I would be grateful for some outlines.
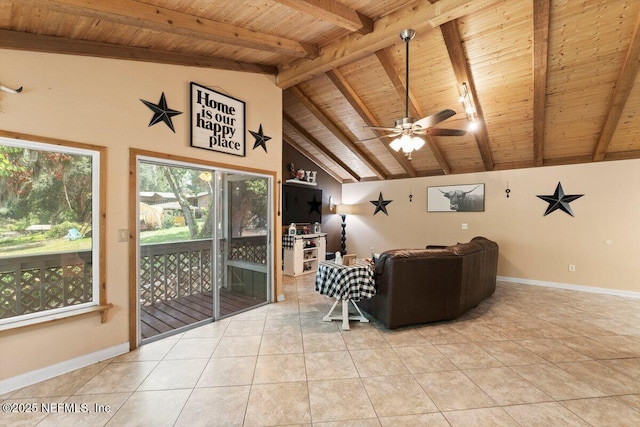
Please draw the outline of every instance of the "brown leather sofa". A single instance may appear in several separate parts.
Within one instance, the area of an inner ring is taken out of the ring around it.
[[[375,268],[377,293],[373,298],[359,301],[358,305],[372,316],[378,319],[389,329],[415,324],[454,319],[476,306],[495,292],[498,255],[498,244],[483,237],[475,237],[468,243],[461,243],[446,247],[433,247],[429,246],[425,249],[399,249],[383,252],[376,261]]]

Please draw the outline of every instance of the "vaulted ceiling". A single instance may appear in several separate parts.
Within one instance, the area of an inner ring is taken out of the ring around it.
[[[387,179],[640,158],[640,83],[637,78],[640,61],[640,1],[632,0],[258,0],[0,0],[0,48],[82,55],[197,66],[274,75],[283,92],[283,141],[299,150],[340,182]],[[409,112],[417,119],[448,108],[458,113],[437,126],[466,130],[469,118],[459,99],[465,85],[480,128],[463,136],[428,136],[426,145],[410,158],[389,148],[389,138],[382,138],[367,126],[393,127],[395,119],[405,117],[405,44],[398,35],[407,27],[417,32],[410,44]]]

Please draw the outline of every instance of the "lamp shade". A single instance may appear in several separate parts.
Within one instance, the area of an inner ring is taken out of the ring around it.
[[[399,151],[401,147],[402,147],[400,138],[396,138],[390,143],[390,147],[395,151]]]
[[[337,205],[336,206],[336,214],[344,215],[351,214],[352,212],[352,207],[351,205],[343,204],[339,204]]]
[[[411,142],[413,150],[418,150],[424,146],[425,142],[425,140],[418,136],[414,136],[411,140]]]

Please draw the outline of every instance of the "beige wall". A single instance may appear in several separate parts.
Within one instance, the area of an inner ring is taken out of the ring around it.
[[[128,229],[129,219],[128,193],[129,179],[129,149],[135,148],[274,172],[281,180],[282,142],[282,94],[271,76],[137,62],[4,50],[0,50],[0,76],[2,84],[9,86],[24,86],[23,94],[16,95],[0,94],[0,130],[107,146],[107,213],[106,232],[107,300],[115,306],[109,313],[109,322],[101,324],[99,315],[95,314],[0,333],[0,380],[56,364],[128,342],[128,243],[118,242],[117,229]],[[246,157],[242,158],[189,147],[189,85],[193,81],[246,102]],[[169,108],[184,112],[173,118],[175,134],[163,123],[147,127],[153,113],[139,99],[157,103],[164,91]],[[257,130],[261,123],[265,134],[272,138],[267,144],[268,154],[261,147],[253,149],[254,140],[248,130]],[[282,293],[281,272],[277,267],[276,281],[278,285],[276,295]],[[276,239],[276,266],[280,265],[280,239]],[[276,218],[274,236],[280,236],[280,218]]]
[[[640,269],[637,262],[640,251],[640,192],[640,159],[590,164],[502,171],[343,185],[343,202],[355,204],[356,214],[347,217],[347,252],[355,252],[360,256],[368,256],[372,245],[378,253],[393,248],[408,248],[423,247],[427,244],[448,244],[467,241],[478,234],[494,240],[500,244],[498,274],[502,276],[558,284],[573,285],[640,293]],[[428,186],[485,183],[485,213],[426,212],[426,190]],[[562,183],[565,194],[585,194],[570,204],[575,216],[570,216],[559,210],[543,217],[548,204],[535,196],[553,194],[558,182]],[[386,200],[394,200],[387,207],[389,217],[380,212],[373,217],[374,207],[369,201],[377,199],[380,190]],[[576,272],[568,272],[568,263],[576,266]],[[504,193],[508,183],[511,190],[509,199]],[[414,195],[413,202],[409,202],[410,189]],[[462,223],[468,224],[468,230],[461,229]]]

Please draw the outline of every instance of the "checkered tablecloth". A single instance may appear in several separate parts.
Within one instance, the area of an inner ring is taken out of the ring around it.
[[[322,294],[339,299],[346,300],[350,299],[356,301],[373,297],[376,293],[375,286],[374,272],[371,264],[363,260],[357,260],[355,264],[351,266],[340,265],[333,262],[320,262],[316,274],[316,290]]]
[[[285,249],[292,249],[294,248],[295,236],[291,235],[283,235],[282,238],[282,247]]]

